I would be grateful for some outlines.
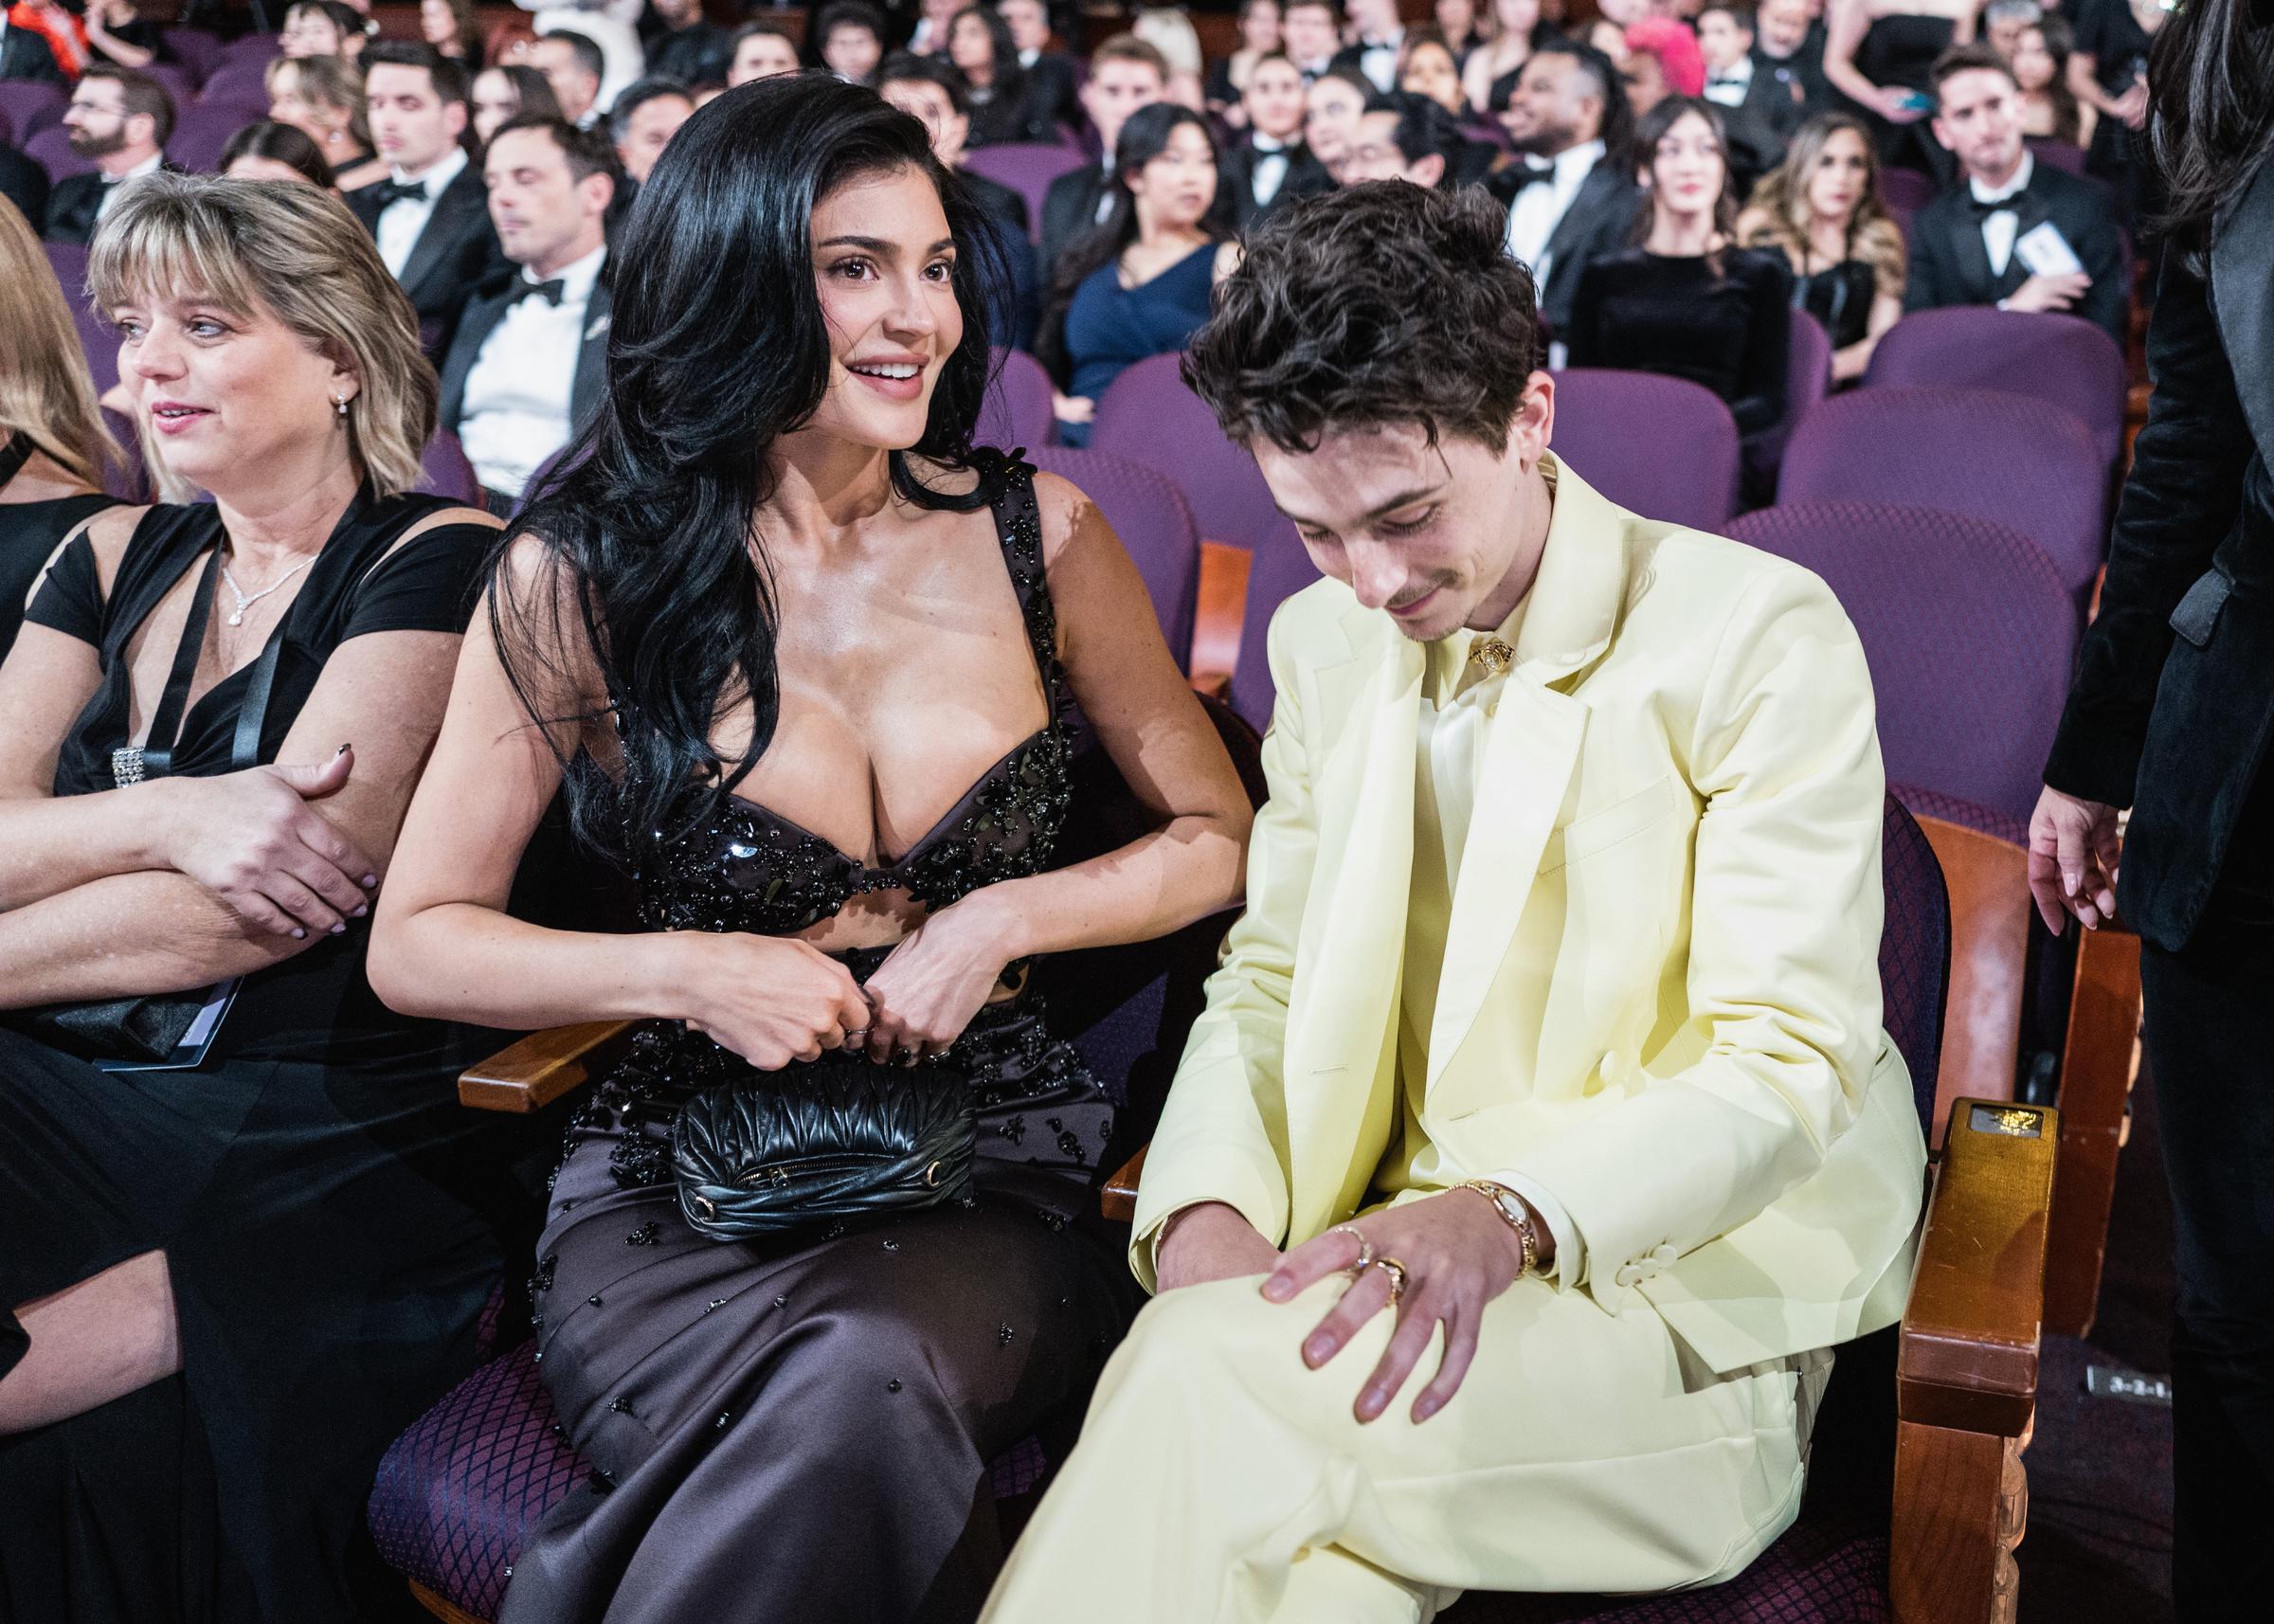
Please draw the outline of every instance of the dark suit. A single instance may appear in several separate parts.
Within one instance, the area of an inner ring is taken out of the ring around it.
[[[1822,67],[1823,31],[1820,24],[1814,27],[1802,45],[1788,58],[1778,59],[1766,56],[1757,45],[1753,52],[1757,81],[1764,76],[1787,87],[1797,86],[1803,115],[1824,110],[1830,103],[1832,94]]]
[[[98,171],[71,176],[54,184],[48,197],[43,237],[48,241],[81,244],[92,241],[105,189],[103,177]],[[161,161],[160,169],[179,173],[176,165]]]
[[[37,236],[44,228],[51,185],[44,169],[13,147],[0,141],[0,195],[15,205]]]
[[[1026,69],[1029,96],[1036,106],[1052,120],[1078,129],[1082,123],[1083,116],[1078,98],[1078,85],[1073,63],[1059,53],[1042,52]]]
[[[2213,235],[2207,280],[2166,253],[2146,345],[2153,392],[2117,515],[2100,612],[2084,638],[2076,679],[2046,768],[2047,783],[2069,794],[2132,809],[2117,886],[2121,917],[2141,938],[2146,1036],[2175,1225],[2174,1604],[2180,1619],[2259,1617],[2274,1570],[2257,1513],[2274,1491],[2274,1063],[2265,1041],[2265,988],[2274,974],[2274,779],[2265,767],[2274,722],[2274,166],[2264,166]]]
[[[648,76],[670,78],[689,86],[724,83],[731,58],[731,33],[713,24],[699,21],[684,27],[665,30],[647,43],[645,72]]]
[[[1298,137],[1286,151],[1288,168],[1269,204],[1257,202],[1254,193],[1255,171],[1267,154],[1255,148],[1252,134],[1229,149],[1221,161],[1219,185],[1230,205],[1231,219],[1236,229],[1244,231],[1297,199],[1332,189],[1335,183],[1326,168]]]
[[[2128,340],[2130,279],[2122,232],[2105,188],[2036,161],[2028,187],[2015,197],[2016,240],[2048,220],[2061,232],[2093,281],[2069,313],[2100,324],[2122,348]],[[1905,309],[1915,311],[1958,305],[1994,305],[2018,289],[2030,275],[2017,254],[2010,257],[2003,276],[1993,276],[1979,219],[1974,211],[1969,186],[1962,182],[1922,207],[1912,222]]]
[[[410,298],[420,321],[422,346],[431,360],[448,354],[455,327],[472,296],[505,263],[487,208],[485,188],[479,167],[470,161],[433,202],[427,221],[407,256],[398,280]],[[349,194],[346,201],[358,219],[376,236],[382,182]]]
[[[1028,347],[1039,315],[1040,297],[1035,249],[1029,235],[1029,210],[1023,194],[986,176],[967,171],[958,171],[962,183],[989,220],[998,226],[997,243],[1009,274],[1008,298],[997,301],[991,313],[997,330],[993,335],[997,342],[1022,349]]]
[[[1780,142],[1788,140],[1809,114],[1799,85],[1799,76],[1790,65],[1771,63],[1756,56],[1742,100],[1733,106],[1721,106],[1724,118],[1749,118],[1775,133]]]
[[[1554,227],[1546,244],[1547,282],[1540,291],[1540,310],[1552,332],[1569,329],[1579,281],[1587,262],[1626,247],[1642,194],[1633,179],[1607,156],[1589,172]],[[1504,206],[1511,208],[1524,185],[1548,182],[1529,179],[1528,168],[1521,159],[1488,177],[1486,187]]]
[[[1102,165],[1087,163],[1053,181],[1045,196],[1038,259],[1043,282],[1048,285],[1066,248],[1088,233],[1095,226],[1098,207],[1110,184]]]
[[[521,271],[514,266],[507,275],[493,274],[460,314],[447,355],[441,368],[441,427],[456,436],[463,420],[466,383],[483,350],[512,306],[514,288]],[[612,316],[611,260],[604,265],[587,300],[569,402],[570,436],[584,427],[600,404],[605,388],[605,362]]]
[[[47,82],[68,91],[71,81],[62,71],[46,40],[41,34],[10,25],[0,42],[0,80]]]

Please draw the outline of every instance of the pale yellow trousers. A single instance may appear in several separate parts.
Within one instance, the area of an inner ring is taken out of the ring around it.
[[[1361,1425],[1351,1405],[1387,1344],[1392,1320],[1382,1314],[1321,1371],[1306,1368],[1297,1350],[1345,1284],[1330,1279],[1284,1306],[1262,1300],[1259,1276],[1171,1291],[1149,1304],[1103,1374],[1078,1441],[1013,1552],[983,1618],[996,1624],[1419,1624],[1468,1590],[1643,1593],[1708,1584],[1739,1573],[1797,1516],[1809,1428],[1831,1366],[1826,1351],[1719,1376],[1700,1366],[1646,1305],[1614,1317],[1588,1296],[1526,1278],[1489,1306],[1477,1358],[1453,1401],[1424,1424],[1410,1421],[1410,1404],[1437,1365],[1435,1344],[1381,1418]]]

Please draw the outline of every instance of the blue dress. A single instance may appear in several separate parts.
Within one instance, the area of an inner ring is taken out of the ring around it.
[[[1065,317],[1065,347],[1072,363],[1071,396],[1097,401],[1124,369],[1149,356],[1180,351],[1209,316],[1218,244],[1204,244],[1160,274],[1134,287],[1122,286],[1116,262],[1102,266],[1078,285]],[[1072,447],[1088,445],[1091,424],[1059,423],[1059,442]]]

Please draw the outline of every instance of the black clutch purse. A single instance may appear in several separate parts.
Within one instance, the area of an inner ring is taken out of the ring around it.
[[[757,1079],[703,1091],[683,1107],[672,1129],[672,1150],[681,1213],[696,1232],[720,1241],[771,1237],[828,1222],[897,1215],[970,1198],[977,1128],[968,1079],[938,1066],[911,1070],[878,1066],[862,1060],[828,1058]]]

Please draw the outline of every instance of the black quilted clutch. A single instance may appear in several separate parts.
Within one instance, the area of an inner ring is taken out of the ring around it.
[[[776,1236],[820,1224],[906,1213],[969,1197],[977,1137],[968,1079],[935,1066],[908,1070],[830,1058],[698,1093],[683,1108],[673,1128],[672,1146],[681,1213],[695,1231],[719,1241]]]

